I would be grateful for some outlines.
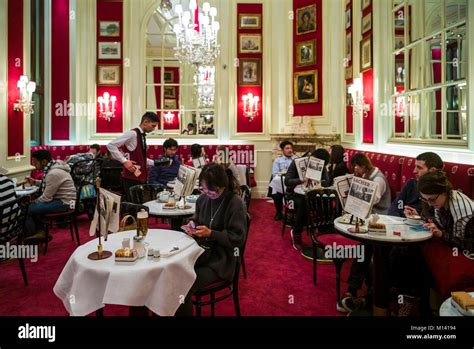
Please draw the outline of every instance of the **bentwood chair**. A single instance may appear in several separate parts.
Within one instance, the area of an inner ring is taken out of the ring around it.
[[[155,185],[149,184],[144,184],[140,185],[135,185],[129,189],[129,194],[131,203],[138,204],[143,204],[147,202],[155,200],[158,193],[164,190],[164,188]]]
[[[335,242],[346,249],[354,247],[354,242],[341,236],[335,231],[334,224],[334,220],[342,215],[342,208],[338,199],[337,192],[331,189],[321,189],[319,190],[311,190],[306,195],[308,211],[308,224],[307,228],[312,240],[313,268],[313,284],[316,285],[317,279],[318,249],[324,251],[327,245],[332,245],[331,241]],[[345,261],[345,258],[331,258],[336,268],[336,287],[337,301],[340,301],[340,278],[342,267]]]
[[[7,243],[11,246],[15,245],[19,247],[22,246],[23,234],[25,227],[26,214],[27,210],[27,206],[23,200],[21,198],[13,200],[0,206],[0,245],[4,247]],[[28,281],[22,255],[17,256],[17,257],[25,286],[28,285]]]
[[[211,305],[211,316],[215,316],[215,304],[232,296],[233,298],[236,316],[240,317],[239,291],[238,290],[241,262],[241,258],[237,260],[235,268],[233,279],[232,281],[218,280],[210,283],[194,294],[193,304],[196,306],[196,315],[201,316],[203,306]],[[250,229],[251,219],[250,215],[247,213],[247,230],[245,237],[241,255],[244,256],[248,233]],[[216,298],[216,293],[221,291],[225,291],[227,292]],[[206,301],[202,300],[203,297],[209,297],[210,299]]]

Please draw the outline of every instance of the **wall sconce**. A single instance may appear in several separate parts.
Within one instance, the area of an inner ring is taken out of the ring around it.
[[[104,92],[103,96],[99,96],[98,98],[99,108],[99,117],[103,118],[108,121],[110,122],[112,118],[115,118],[115,110],[116,112],[115,105],[117,100],[116,96],[110,96],[109,92]]]
[[[259,97],[255,96],[251,93],[246,94],[248,95],[244,95],[242,96],[243,106],[243,112],[245,116],[249,118],[249,121],[252,121],[255,116],[258,116],[258,107]]]
[[[17,86],[20,91],[20,97],[14,105],[14,111],[21,111],[25,113],[33,114],[34,112],[33,108],[34,104],[32,101],[32,95],[36,88],[36,83],[33,81],[29,81],[28,76],[22,75],[18,81]]]
[[[164,114],[165,121],[167,124],[171,124],[173,123],[174,115],[174,114],[168,111],[168,112]]]
[[[353,115],[363,115],[363,117],[368,117],[368,113],[370,110],[370,105],[365,103],[363,93],[363,87],[361,78],[355,78],[353,84],[349,86],[349,93],[351,94],[352,98]]]

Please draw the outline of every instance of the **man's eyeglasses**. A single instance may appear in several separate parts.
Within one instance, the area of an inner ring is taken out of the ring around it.
[[[431,202],[431,204],[435,202],[436,202],[436,201],[439,197],[442,194],[439,194],[435,197],[429,198],[425,198],[422,196],[419,198],[424,202],[430,204]]]

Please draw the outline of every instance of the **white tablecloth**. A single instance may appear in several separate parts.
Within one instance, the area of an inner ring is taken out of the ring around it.
[[[16,188],[15,190],[17,197],[21,197],[25,196],[32,195],[38,192],[39,188],[40,187],[34,186],[30,187],[24,188]]]
[[[168,257],[162,257],[157,261],[149,260],[145,257],[130,265],[119,264],[114,261],[114,256],[98,261],[89,260],[87,256],[97,250],[98,238],[77,248],[68,261],[54,287],[53,291],[62,301],[69,314],[75,316],[84,316],[101,308],[106,304],[112,304],[132,306],[145,306],[160,316],[173,316],[196,279],[194,268],[195,262],[204,250],[195,243],[180,252]],[[146,247],[167,250],[181,241],[192,238],[180,232],[158,229],[150,229],[145,241],[150,244]],[[103,242],[104,250],[108,250],[113,253],[121,247],[123,238],[131,238],[136,234],[135,230],[109,235],[108,240]]]

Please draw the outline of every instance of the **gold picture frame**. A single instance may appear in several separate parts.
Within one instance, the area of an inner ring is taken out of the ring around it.
[[[121,65],[107,64],[98,64],[97,67],[97,85],[106,85],[110,86],[117,85],[121,85]]]
[[[244,54],[245,54],[252,53],[250,54],[262,53],[262,35],[260,34],[255,34],[251,33],[253,34],[239,34],[239,53]]]
[[[164,82],[167,83],[173,83],[174,81],[174,73],[173,71],[169,71],[165,70],[164,73]]]
[[[318,70],[308,70],[310,71],[297,72],[294,76],[294,103],[297,104],[315,103],[318,102]]]
[[[316,39],[309,40],[296,43],[297,58],[296,67],[316,65],[317,61],[317,52]]]
[[[239,76],[239,85],[244,86],[261,86],[261,59],[245,58],[240,59]]]
[[[253,14],[255,13],[249,14],[241,14],[243,13],[239,14],[239,29],[261,29],[261,14]]]
[[[316,32],[317,26],[316,17],[317,19],[317,13],[316,4],[303,7],[296,10],[296,34],[301,35]]]
[[[373,64],[373,55],[372,40],[372,36],[370,36],[360,41],[360,72],[363,72],[367,70],[372,68]]]
[[[173,86],[164,86],[164,98],[175,98],[176,96],[176,88]]]

